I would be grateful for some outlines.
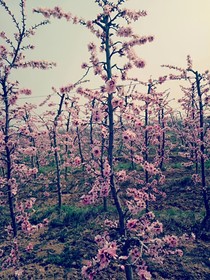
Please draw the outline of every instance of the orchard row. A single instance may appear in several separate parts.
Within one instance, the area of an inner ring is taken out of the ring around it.
[[[1,204],[10,212],[10,223],[5,227],[11,244],[11,250],[8,254],[1,250],[3,268],[13,267],[15,278],[19,280],[24,270],[20,260],[19,239],[26,235],[29,241],[25,249],[32,250],[30,238],[40,228],[47,225],[47,220],[33,226],[30,221],[31,210],[36,202],[36,193],[31,197],[27,190],[41,184],[44,188],[43,194],[48,198],[50,191],[50,185],[54,184],[56,191],[57,209],[59,214],[63,203],[63,192],[68,186],[70,177],[78,170],[84,178],[86,192],[81,197],[81,203],[85,205],[102,203],[105,211],[109,211],[109,205],[114,205],[118,218],[104,221],[104,232],[94,238],[98,248],[98,254],[83,267],[82,274],[88,279],[94,279],[113,262],[125,271],[126,279],[132,280],[135,274],[140,279],[152,279],[147,265],[147,260],[162,262],[165,255],[174,254],[183,255],[179,247],[189,237],[185,235],[181,237],[164,235],[163,225],[157,220],[150,206],[160,196],[164,196],[161,186],[165,184],[165,176],[171,155],[175,153],[183,158],[182,165],[191,167],[193,183],[202,193],[205,215],[200,226],[200,231],[209,229],[210,221],[209,183],[206,173],[209,162],[209,153],[210,125],[208,113],[210,102],[209,90],[210,80],[209,72],[200,73],[193,68],[190,56],[187,57],[186,69],[166,65],[169,75],[143,81],[129,77],[129,71],[133,68],[144,68],[145,62],[135,54],[134,49],[154,40],[153,36],[141,37],[132,31],[132,22],[146,15],[145,11],[132,11],[122,7],[126,1],[120,0],[113,2],[102,0],[95,1],[102,11],[95,19],[86,21],[64,11],[58,7],[51,9],[37,9],[33,12],[41,13],[47,20],[28,28],[25,1],[20,0],[21,22],[17,19],[5,2],[0,0],[1,7],[13,21],[16,32],[13,38],[1,31],[0,60],[1,107],[0,120],[0,164]],[[25,51],[34,47],[26,44],[40,26],[47,24],[50,17],[66,20],[75,24],[81,24],[96,36],[96,42],[88,43],[89,63],[83,63],[82,68],[85,73],[80,80],[57,89],[53,87],[52,92],[42,105],[47,109],[40,115],[35,114],[35,105],[27,103],[19,105],[19,96],[32,94],[30,89],[22,88],[17,81],[12,81],[11,76],[21,68],[35,68],[47,70],[56,65],[45,61],[26,61]],[[182,96],[179,101],[182,113],[178,115],[170,106],[170,94],[162,89],[165,82],[181,83]],[[101,79],[101,87],[95,91],[85,87],[85,79],[91,71]],[[58,105],[54,102],[56,95],[59,99]],[[109,235],[114,228],[115,234]]]

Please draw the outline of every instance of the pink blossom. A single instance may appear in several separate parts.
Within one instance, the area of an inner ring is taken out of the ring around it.
[[[108,162],[109,161],[105,161],[104,165],[103,166],[103,173],[105,177],[106,177],[110,176],[110,172],[111,172],[110,166]]]
[[[167,76],[161,76],[163,77],[159,77],[158,80],[159,84],[161,84],[165,82],[167,78]]]
[[[154,40],[154,36],[148,36],[147,38],[149,42],[153,42]]]
[[[123,134],[123,139],[126,141],[134,141],[136,138],[136,134],[132,131],[128,129],[129,130],[124,131]]]
[[[108,93],[112,93],[116,91],[116,79],[112,78],[113,79],[109,79],[106,83],[106,90]]]
[[[141,164],[142,164],[144,160],[142,156],[138,155],[134,155],[134,159],[136,163]]]
[[[138,127],[142,127],[143,125],[142,121],[140,120],[136,120],[135,122],[135,126]]]
[[[0,33],[0,37],[3,39],[7,39],[6,35],[4,31],[3,31],[1,32]]]
[[[100,196],[103,197],[107,197],[109,195],[110,189],[109,182],[103,182],[105,183],[101,184],[100,192]]]
[[[50,195],[50,193],[46,191],[43,193],[45,197],[49,197]]]
[[[139,223],[138,219],[131,219],[129,220],[128,220],[126,225],[128,229],[132,231],[136,231],[138,228]]]
[[[79,166],[81,163],[81,158],[77,156],[77,157],[74,158],[74,165]]]
[[[22,89],[18,91],[20,92],[18,93],[26,95],[31,95],[32,93],[33,92],[29,89]]]
[[[41,223],[45,226],[47,226],[49,224],[49,220],[46,218],[42,220],[44,221]]]
[[[94,73],[95,75],[99,75],[102,74],[102,66],[98,64],[94,65]]]
[[[93,267],[92,266],[92,262],[88,261],[87,264],[88,265],[83,266],[82,269],[82,275],[89,279],[89,280],[93,280],[94,278],[97,273],[97,271],[94,271]]]
[[[200,178],[199,174],[193,174],[192,177],[193,182],[196,183],[200,183],[201,181],[201,176]]]
[[[32,198],[28,199],[25,203],[25,209],[28,210],[26,209],[31,209],[33,206],[36,200],[36,198]]]
[[[84,62],[83,64],[82,62],[81,68],[84,69],[88,68],[88,64]]]
[[[34,246],[31,242],[27,245],[26,250],[27,252],[31,252],[33,249]]]
[[[117,172],[116,171],[116,176],[118,181],[121,182],[125,181],[127,178],[126,170],[121,170]]]
[[[19,277],[18,278],[22,276],[24,271],[22,270],[24,269],[19,268],[21,269],[15,270],[15,276]]]
[[[154,164],[146,162],[145,162],[143,166],[143,168],[151,174],[158,174],[159,172],[157,168],[155,168]]]
[[[109,5],[106,5],[103,7],[103,11],[105,15],[109,15],[111,12],[112,8],[113,7]]]
[[[187,57],[187,63],[188,69],[192,69],[192,60],[189,54]]]
[[[108,135],[108,132],[106,127],[102,126],[101,127],[101,133],[105,139]]]
[[[168,235],[164,236],[163,240],[164,240],[166,244],[167,244],[171,247],[177,247],[178,243],[178,238],[176,236],[172,235]]]
[[[76,17],[76,20],[72,15],[71,13],[65,13],[61,8],[57,6],[52,9],[40,8],[34,9],[33,12],[35,12],[42,13],[44,17],[49,18],[51,17],[49,16],[54,16],[52,17],[57,18],[59,19],[64,18],[68,21],[73,20],[73,23],[75,23],[79,21]]]
[[[28,169],[28,175],[36,175],[38,172],[38,170],[35,166],[34,168]]]
[[[11,105],[15,105],[18,98],[19,97],[15,94],[14,94],[10,97],[9,101]]]
[[[181,249],[177,249],[176,251],[175,249],[175,253],[180,257],[184,256],[183,255],[183,251]]]
[[[136,272],[137,270],[137,275],[140,277],[139,280],[151,280],[152,278],[152,276],[150,272],[144,269],[138,269],[137,267]]]
[[[15,178],[12,178],[8,180],[8,185],[10,186],[12,194],[15,195],[16,195],[18,190],[18,186]]]
[[[81,201],[83,205],[90,205],[94,203],[95,201],[95,197],[93,195],[87,194],[89,195],[84,195],[81,197]]]
[[[73,88],[74,90],[74,85],[73,84],[69,84],[69,85],[61,87],[60,88],[59,90],[61,91],[59,92],[63,94],[64,93],[69,93]]]
[[[46,70],[51,68],[57,65],[55,64],[57,63],[52,62],[40,61],[31,61],[27,62],[19,62],[18,65],[19,67],[24,68],[30,67],[35,68]]]
[[[140,59],[136,59],[134,62],[134,65],[138,68],[144,68],[145,66],[145,62],[144,61]]]
[[[157,235],[163,232],[163,224],[158,221],[156,221],[152,223],[150,227],[151,232],[155,234],[156,235]]]
[[[96,45],[92,42],[88,44],[88,50],[92,52],[96,50]]]
[[[6,48],[2,45],[0,45],[0,59],[2,57],[6,57],[7,53],[7,52]]]
[[[119,29],[118,27],[117,34],[117,35],[123,37],[127,37],[131,36],[133,32],[132,33],[132,28],[130,27],[120,27]]]
[[[131,249],[129,253],[130,257],[131,257],[131,261],[134,262],[135,262],[141,257],[141,253],[139,249],[140,248],[135,247]]]
[[[97,262],[100,264],[99,269],[101,270],[105,268],[109,265],[111,258],[116,258],[117,255],[116,252],[117,249],[116,244],[115,242],[110,242],[112,243],[107,242],[103,248],[98,250],[98,253],[96,257]]]
[[[100,235],[96,235],[95,237],[95,241],[99,246],[103,246],[104,244],[104,237],[103,237]]]
[[[118,107],[122,108],[123,107],[123,103],[124,101],[122,99],[115,97],[112,99],[112,103],[113,107]]]
[[[96,108],[96,110],[95,108],[92,112],[92,115],[93,121],[98,122],[102,121],[102,120],[104,117],[104,112],[103,114],[101,110]]]

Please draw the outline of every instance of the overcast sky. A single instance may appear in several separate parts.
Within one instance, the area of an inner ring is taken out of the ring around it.
[[[126,2],[127,8],[147,11],[148,16],[140,19],[134,26],[136,33],[143,35],[155,35],[155,42],[138,48],[138,53],[146,62],[146,68],[135,73],[145,81],[151,76],[155,78],[168,72],[159,66],[163,64],[169,64],[186,67],[186,56],[190,54],[194,62],[194,68],[201,72],[210,68],[210,0],[130,0]],[[51,19],[51,24],[40,28],[32,40],[36,48],[30,53],[30,57],[40,60],[42,59],[57,62],[57,68],[44,72],[40,70],[22,70],[16,73],[15,79],[19,79],[23,86],[33,88],[33,98],[27,101],[38,103],[42,101],[43,97],[51,93],[51,87],[54,86],[58,88],[63,85],[77,81],[81,76],[81,63],[88,60],[88,56],[87,45],[89,41],[95,41],[94,37],[82,26],[73,24],[64,20]],[[32,9],[38,7],[53,7],[59,5],[65,10],[73,13],[86,19],[93,19],[99,10],[94,0],[61,0],[57,1],[53,0],[27,0],[28,21],[28,25],[36,23],[43,19],[41,15],[31,13]],[[12,24],[8,17],[4,15],[4,11],[0,7],[0,23],[1,29],[11,33],[12,28]],[[18,0],[7,0],[6,2],[17,15],[18,12]],[[170,84],[172,97],[180,96],[179,89]],[[93,80],[90,87],[95,88],[98,84]]]

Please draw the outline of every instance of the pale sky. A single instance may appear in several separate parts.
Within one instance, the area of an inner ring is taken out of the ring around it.
[[[145,60],[146,64],[145,68],[135,72],[136,76],[141,77],[144,82],[151,76],[155,78],[168,73],[168,70],[161,68],[160,65],[165,64],[170,64],[182,67],[186,67],[186,58],[188,54],[192,57],[195,69],[202,72],[210,68],[210,0],[128,0],[125,5],[130,9],[146,10],[148,15],[137,22],[133,26],[137,34],[144,35],[155,35],[154,43],[150,43],[136,49],[139,56]],[[97,40],[82,26],[73,24],[64,20],[52,19],[49,25],[39,28],[33,39],[33,43],[36,47],[34,51],[28,52],[29,57],[39,60],[45,60],[54,61],[58,64],[55,69],[47,71],[35,70],[22,70],[15,74],[14,79],[18,79],[23,86],[31,88],[33,92],[32,98],[25,101],[34,102],[38,104],[43,101],[44,97],[52,93],[51,86],[59,87],[66,84],[75,82],[82,76],[81,64],[89,59],[87,48],[87,44],[91,41]],[[51,7],[58,6],[63,7],[63,9],[86,19],[93,19],[99,11],[97,6],[94,0],[27,0],[28,20],[28,24],[33,24],[38,22],[44,18],[40,15],[31,13],[33,8],[42,7]],[[0,22],[1,30],[11,32],[12,23],[0,7]],[[180,90],[172,84],[178,82],[172,82],[169,85],[172,97],[180,97]],[[6,2],[16,14],[18,10],[18,0],[7,0]],[[89,86],[92,88],[98,87],[97,82],[93,79]]]

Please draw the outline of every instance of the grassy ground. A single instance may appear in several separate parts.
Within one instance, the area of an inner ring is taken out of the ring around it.
[[[96,251],[94,240],[94,236],[100,231],[102,221],[106,218],[112,217],[116,214],[113,206],[109,206],[109,213],[104,213],[101,205],[95,206],[81,207],[79,204],[79,198],[84,190],[82,184],[83,179],[80,173],[76,173],[72,182],[64,192],[63,197],[63,206],[60,216],[56,210],[56,193],[52,191],[47,199],[43,195],[43,191],[42,187],[32,190],[38,194],[37,202],[31,220],[35,224],[41,222],[44,218],[48,218],[50,222],[46,229],[41,229],[33,238],[34,249],[31,253],[24,252],[21,257],[21,263],[23,264],[24,272],[23,280],[30,279],[68,279],[72,280],[76,279],[81,280],[81,268],[85,261],[93,257]],[[158,201],[151,206],[159,220],[164,224],[165,233],[180,235],[184,233],[189,233],[196,230],[204,215],[204,211],[202,200],[201,191],[193,185],[190,176],[190,170],[181,166],[177,163],[173,162],[171,165],[172,169],[167,170],[167,181],[163,188],[166,194],[166,198],[159,198]],[[166,259],[163,265],[153,264],[150,269],[152,272],[153,279],[164,280],[206,280],[210,279],[210,237],[206,232],[202,237],[193,243],[189,243],[183,249],[185,255],[181,258],[173,256]],[[116,267],[112,266],[109,271],[105,271],[96,279],[106,280],[110,279],[114,280],[125,280],[123,272],[116,272]],[[11,270],[0,271],[0,279],[13,279]],[[2,230],[8,218],[4,207],[1,207],[1,212],[5,215],[0,215],[0,220]],[[1,247],[7,244],[3,230],[0,234]],[[23,246],[26,241],[23,238],[19,247]]]

